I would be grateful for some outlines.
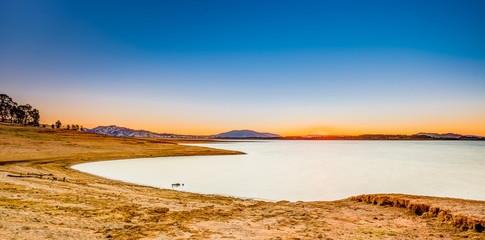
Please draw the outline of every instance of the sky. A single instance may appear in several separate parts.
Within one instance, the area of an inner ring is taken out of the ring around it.
[[[29,103],[40,110],[42,123],[51,124],[57,120],[90,128],[100,125],[115,125],[164,133],[193,134],[214,134],[236,129],[249,129],[287,135],[326,134],[410,134],[422,132],[473,134],[485,136],[485,13],[485,1],[475,0],[445,1],[218,1],[54,1],[0,0],[0,92],[7,94],[20,104]]]

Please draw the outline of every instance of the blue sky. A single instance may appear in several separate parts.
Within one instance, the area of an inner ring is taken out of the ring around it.
[[[208,133],[243,128],[276,132],[281,134],[328,133],[332,134],[377,132],[390,133],[421,131],[454,131],[485,134],[485,105],[485,1],[305,1],[20,1],[0,0],[0,81],[2,91],[23,102],[29,102],[41,109],[42,119],[48,123],[57,119],[93,126],[112,123],[134,128],[183,133]]]

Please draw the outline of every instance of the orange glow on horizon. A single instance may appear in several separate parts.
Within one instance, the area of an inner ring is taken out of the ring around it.
[[[313,115],[310,111],[295,110],[292,114],[275,116],[271,114],[254,116],[223,114],[223,110],[210,112],[187,109],[170,108],[173,104],[155,111],[148,108],[138,108],[134,106],[123,108],[119,108],[119,101],[102,101],[97,104],[81,101],[71,104],[48,101],[25,100],[25,102],[39,102],[35,105],[41,114],[41,123],[50,125],[59,120],[64,124],[77,124],[87,128],[93,128],[99,126],[114,125],[139,130],[146,130],[158,133],[166,133],[196,135],[211,135],[234,130],[248,129],[260,132],[268,132],[286,136],[325,135],[350,135],[375,134],[404,134],[409,135],[421,132],[446,133],[485,136],[485,112],[475,108],[451,112],[447,111],[429,113],[424,111],[408,112],[404,115],[393,115],[388,110],[376,111],[366,115],[366,112],[355,113],[349,110],[342,111],[337,114],[326,116]]]
[[[303,123],[299,127],[292,124],[292,126],[275,128],[260,126],[236,126],[229,124],[225,126],[218,124],[204,124],[196,123],[192,124],[188,121],[183,124],[171,122],[164,123],[152,122],[120,121],[113,122],[109,121],[95,121],[88,118],[84,119],[76,118],[51,118],[43,117],[40,122],[50,125],[59,119],[64,124],[79,124],[86,128],[93,128],[99,126],[115,125],[137,130],[145,130],[157,133],[166,133],[196,135],[212,135],[233,130],[248,129],[260,132],[266,132],[275,133],[284,136],[328,135],[347,135],[354,136],[366,134],[383,134],[400,135],[398,134],[410,135],[422,132],[441,133],[453,133],[465,135],[472,135],[485,136],[485,127],[482,121],[468,122],[465,124],[449,124],[448,122],[434,123],[429,123],[425,122],[418,124],[386,124],[370,125],[348,123],[331,127],[313,127],[301,128],[306,125]]]

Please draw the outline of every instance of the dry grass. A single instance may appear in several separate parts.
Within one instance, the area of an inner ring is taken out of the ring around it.
[[[81,132],[65,131],[0,124],[0,239],[102,239],[110,236],[116,239],[310,239],[458,239],[465,237],[472,239],[483,239],[483,234],[475,231],[462,231],[432,216],[419,216],[404,208],[366,204],[348,199],[331,202],[281,202],[275,203],[241,199],[212,195],[204,195],[140,186],[102,178],[73,170],[69,166],[79,163],[102,160],[145,157],[222,154],[237,154],[237,152],[198,147],[177,145],[177,141],[113,137]],[[29,173],[44,174],[40,177],[16,178],[7,175],[24,175]],[[485,207],[485,202],[479,202],[470,209],[479,213]],[[463,200],[449,200],[459,206],[468,206]]]

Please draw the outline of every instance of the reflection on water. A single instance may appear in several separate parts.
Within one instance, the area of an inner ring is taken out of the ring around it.
[[[144,185],[193,192],[273,200],[307,201],[318,200],[337,200],[360,194],[373,193],[400,193],[485,200],[485,142],[447,141],[250,141],[245,142],[201,144],[196,145],[224,149],[236,150],[248,153],[245,155],[199,156],[152,158],[96,162],[77,165],[72,168],[105,177]]]

